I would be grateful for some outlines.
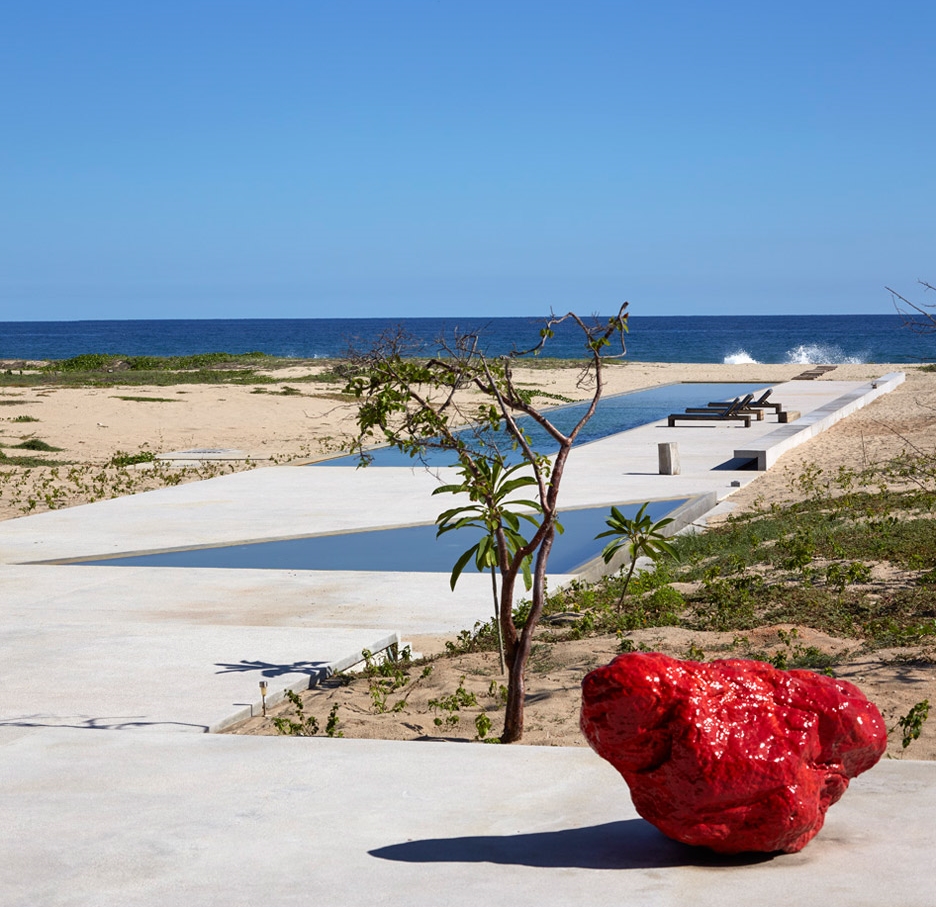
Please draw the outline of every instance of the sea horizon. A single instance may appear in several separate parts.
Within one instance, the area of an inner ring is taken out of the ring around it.
[[[433,317],[164,319],[78,319],[71,321],[0,321],[0,360],[62,360],[85,354],[177,356],[211,352],[261,352],[281,358],[332,359],[345,355],[350,347],[368,349],[382,333],[401,327],[413,336],[427,353],[436,350],[439,336],[478,331],[486,350],[493,355],[534,346],[547,315],[496,318],[472,316]],[[634,315],[629,318],[630,331],[626,336],[627,358],[636,361],[719,363],[920,363],[935,359],[933,339],[909,331],[899,313],[880,315]],[[580,331],[568,322],[562,325],[543,353],[543,358],[577,358],[584,352]],[[610,316],[590,315],[584,320],[605,319]]]

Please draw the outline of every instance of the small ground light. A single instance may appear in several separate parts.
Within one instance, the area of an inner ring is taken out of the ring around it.
[[[265,718],[266,714],[266,696],[268,688],[268,682],[265,680],[260,680],[259,685],[261,693],[262,701],[262,714]]]

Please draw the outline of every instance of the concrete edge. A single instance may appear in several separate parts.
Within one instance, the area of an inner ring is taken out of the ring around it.
[[[893,372],[880,377],[821,406],[792,423],[784,425],[764,436],[749,447],[734,450],[734,457],[756,461],[758,471],[766,471],[786,452],[804,443],[849,415],[872,402],[880,396],[893,390],[906,380],[905,372]]]
[[[266,696],[266,707],[272,707],[285,700],[287,690],[298,693],[312,688],[333,675],[350,670],[364,662],[362,651],[358,651],[324,665],[313,674],[285,686],[281,689],[272,691]],[[208,726],[207,733],[218,733],[248,719],[263,714],[263,699],[258,699],[253,703],[222,719]],[[400,648],[400,635],[395,631],[375,642],[367,650],[376,655]]]
[[[272,459],[271,455],[265,453],[257,454],[237,449],[212,449],[206,448],[167,452],[155,455],[155,461],[166,464],[221,462],[239,462],[268,461]]]

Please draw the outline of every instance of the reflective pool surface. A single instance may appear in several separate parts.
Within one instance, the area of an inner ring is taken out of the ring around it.
[[[662,419],[672,413],[678,413],[691,406],[703,406],[712,401],[726,400],[763,390],[769,385],[734,383],[688,383],[661,386],[646,390],[606,397],[601,400],[595,414],[578,437],[577,446]],[[415,459],[393,448],[384,447],[371,451],[371,466],[410,466],[424,464],[434,466],[457,465],[457,458],[449,451],[429,451]],[[549,414],[550,420],[563,432],[569,431],[586,411],[588,403],[576,403],[554,409]],[[536,451],[548,455],[557,451],[556,443],[527,416],[518,421],[530,436]],[[316,466],[358,466],[358,456],[344,456],[312,464]],[[520,455],[512,450],[510,440],[501,434],[500,438],[509,462],[520,462]],[[494,435],[489,435],[489,442],[498,440]]]
[[[436,525],[420,526],[306,537],[281,541],[260,542],[169,552],[81,561],[82,565],[115,566],[198,567],[205,568],[350,571],[449,572],[461,554],[480,538],[480,530],[466,529],[449,532],[436,539]],[[608,539],[595,540],[595,536],[606,529],[605,521],[610,514],[610,505],[601,507],[564,511],[559,518],[566,532],[556,537],[549,563],[550,573],[571,573],[600,554]],[[646,511],[655,522],[686,502],[682,499],[652,502]],[[616,505],[627,517],[634,517],[640,504]]]

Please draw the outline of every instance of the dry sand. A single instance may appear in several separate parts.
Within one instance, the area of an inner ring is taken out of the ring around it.
[[[9,467],[0,460],[0,519],[172,483],[193,480],[222,471],[316,458],[335,451],[353,428],[353,405],[340,397],[340,384],[295,382],[298,393],[283,395],[275,384],[258,393],[251,386],[207,385],[89,389],[0,389],[0,445],[9,456],[27,452],[10,448],[34,437],[62,450],[38,455],[69,461],[78,467],[36,468]],[[897,364],[841,365],[827,377],[836,380],[868,380],[891,371],[906,371],[906,383],[783,457],[777,465],[731,497],[739,509],[792,501],[796,494],[793,478],[810,465],[819,465],[830,475],[842,466],[860,469],[914,448],[936,453],[936,374]],[[477,690],[481,704],[497,671],[490,656],[466,656],[459,661],[438,662],[424,692],[412,697],[414,710],[385,721],[368,720],[366,694],[338,687],[321,691],[312,710],[322,721],[331,703],[340,702],[346,732],[360,736],[470,738],[474,727],[437,728],[426,705],[428,699],[453,691],[464,673]],[[581,640],[553,660],[532,688],[525,743],[583,745],[577,730],[578,684],[586,670],[613,657],[615,640]],[[901,652],[857,655],[841,673],[859,684],[880,706],[891,725],[916,702],[928,697],[936,710],[936,672],[932,665],[904,664]],[[613,394],[677,381],[733,381],[775,383],[788,380],[804,369],[796,365],[711,365],[625,362],[609,366],[605,393]],[[175,468],[119,470],[105,465],[118,452],[150,451],[157,454],[195,447],[230,448],[246,451],[254,460],[181,473]],[[713,655],[731,643],[720,635],[673,630],[642,631],[652,646],[681,655],[692,644]],[[519,381],[574,399],[586,397],[574,368],[518,371]],[[912,758],[936,759],[936,716],[906,754]],[[764,628],[761,648],[776,645],[776,628]],[[292,379],[321,369],[320,365],[275,375]],[[416,640],[423,651],[439,651],[443,640]],[[857,642],[817,640],[830,648],[857,648]],[[270,724],[241,727],[240,733],[270,733]],[[800,627],[801,638],[816,643],[814,631]],[[13,421],[25,415],[39,421]],[[902,755],[892,743],[891,754]]]

